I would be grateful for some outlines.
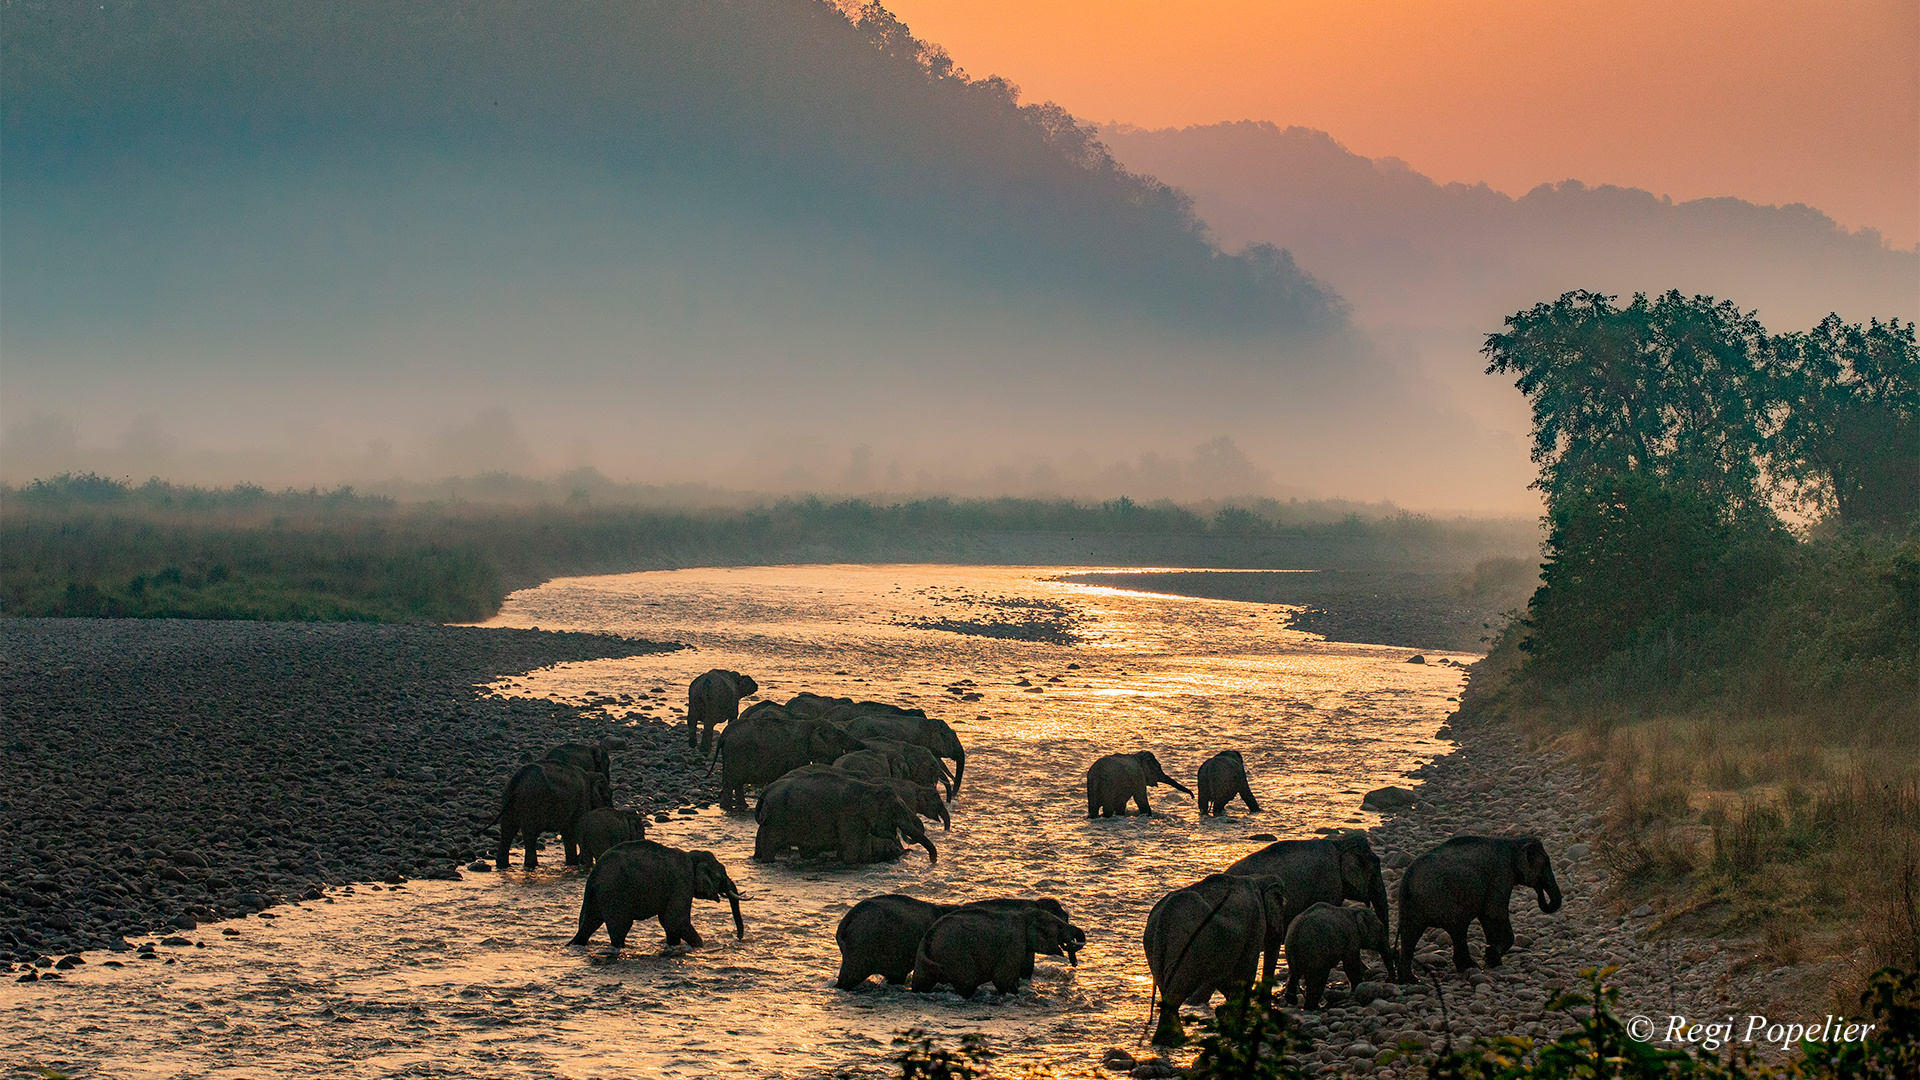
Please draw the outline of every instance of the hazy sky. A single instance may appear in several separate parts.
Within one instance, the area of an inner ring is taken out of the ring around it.
[[[1397,156],[1439,181],[1486,182],[1511,194],[1567,178],[1639,187],[1680,199],[1729,194],[1760,203],[1808,202],[1850,228],[1875,227],[1895,246],[1911,248],[1920,237],[1920,5],[1911,0],[1620,0],[1607,4],[1538,0],[1409,3],[1404,0],[1218,0],[1196,5],[1149,0],[895,0],[889,6],[920,38],[941,44],[973,75],[999,74],[1020,85],[1026,101],[1053,100],[1080,117],[1159,128],[1254,118],[1323,129],[1367,157]]]

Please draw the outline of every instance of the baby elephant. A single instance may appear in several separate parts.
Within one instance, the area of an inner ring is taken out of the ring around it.
[[[589,865],[596,863],[604,852],[621,843],[645,839],[646,815],[642,812],[624,808],[603,807],[591,811],[583,820],[579,828],[581,861]]]
[[[1337,964],[1343,966],[1351,985],[1356,987],[1368,977],[1362,949],[1375,951],[1392,971],[1386,928],[1372,909],[1354,906],[1336,906],[1321,901],[1293,919],[1285,935],[1285,951],[1289,972],[1283,1000],[1290,1005],[1298,1003],[1298,983],[1305,978],[1307,1009],[1319,1008],[1329,973]]]
[[[1250,788],[1241,754],[1236,750],[1227,750],[1214,755],[1201,766],[1198,773],[1198,802],[1202,816],[1218,816],[1224,814],[1227,802],[1236,795],[1241,798],[1250,812],[1258,812],[1260,807]]]
[[[689,852],[641,839],[621,844],[605,851],[587,879],[577,933],[569,944],[585,947],[596,930],[604,923],[615,953],[621,949],[634,922],[657,917],[666,932],[666,944],[702,945],[702,940],[690,921],[692,899],[729,900],[738,938],[745,938],[739,893],[724,867],[710,851],[698,850]]]
[[[990,982],[1000,994],[1016,993],[1023,977],[1030,977],[1033,953],[1064,955],[1084,940],[1084,933],[1056,914],[1039,906],[1003,907],[983,904],[963,906],[935,920],[919,943],[911,975],[911,988],[918,992],[931,991],[937,984],[948,983],[962,998],[970,998],[982,984]]]
[[[1140,815],[1151,813],[1146,790],[1151,784],[1166,784],[1190,796],[1193,792],[1166,774],[1154,754],[1148,750],[1130,754],[1112,754],[1097,759],[1087,772],[1087,797],[1088,817],[1110,817],[1116,813],[1125,814],[1128,802],[1133,801]]]

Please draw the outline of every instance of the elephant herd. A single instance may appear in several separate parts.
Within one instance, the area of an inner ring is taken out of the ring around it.
[[[1448,933],[1459,970],[1473,967],[1466,931],[1477,920],[1486,938],[1485,962],[1494,967],[1514,943],[1509,907],[1513,888],[1533,888],[1542,912],[1557,912],[1562,898],[1544,845],[1536,838],[1461,836],[1444,842],[1407,865],[1398,887],[1397,956],[1381,864],[1363,832],[1277,841],[1159,900],[1148,914],[1143,941],[1159,1010],[1154,1042],[1178,1044],[1184,1037],[1178,1008],[1274,975],[1282,953],[1288,962],[1285,1001],[1318,1008],[1331,970],[1339,966],[1355,986],[1368,977],[1363,952],[1378,953],[1392,977],[1413,980],[1415,945],[1429,927]],[[723,808],[747,810],[746,788],[758,787],[754,861],[771,861],[789,849],[857,864],[896,859],[912,844],[939,858],[922,818],[948,827],[965,768],[965,751],[951,727],[917,709],[805,693],[739,710],[740,699],[759,692],[751,676],[715,669],[692,680],[687,716],[689,745],[710,751],[720,770]],[[658,918],[670,944],[701,944],[690,918],[692,899],[729,900],[737,936],[745,937],[738,889],[711,851],[684,851],[645,840],[645,815],[611,806],[608,750],[620,747],[604,739],[600,744],[568,743],[514,772],[503,796],[496,863],[504,869],[513,837],[525,842],[524,867],[534,868],[540,833],[559,832],[570,864],[590,864],[574,946],[584,946],[603,924],[618,951],[635,921]],[[862,900],[844,915],[835,933],[842,959],[835,986],[851,990],[873,975],[923,991],[945,984],[967,997],[985,984],[1007,994],[1032,975],[1035,954],[1064,955],[1072,965],[1087,937],[1057,900],[1005,898],[946,905],[893,893]],[[1086,772],[1087,817],[1149,811],[1147,787],[1164,783],[1196,799],[1203,815],[1220,814],[1235,796],[1258,812],[1240,752],[1214,754],[1199,770],[1197,794],[1167,774],[1151,751],[1102,756]]]

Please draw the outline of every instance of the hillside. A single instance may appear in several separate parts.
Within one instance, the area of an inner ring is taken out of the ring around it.
[[[1762,206],[1729,197],[1676,202],[1643,190],[1570,181],[1540,185],[1517,199],[1482,185],[1440,184],[1394,158],[1371,159],[1347,150],[1326,132],[1247,121],[1177,129],[1102,128],[1100,138],[1127,167],[1152,174],[1192,195],[1196,210],[1227,249],[1258,241],[1284,245],[1353,302],[1363,322],[1493,330],[1499,317],[1543,296],[1580,288],[1623,293],[1678,288],[1684,293],[1736,297],[1776,326],[1811,325],[1832,310],[1851,320],[1892,315],[1911,318],[1920,302],[1920,253],[1890,249],[1873,231],[1848,232],[1818,210],[1804,205]]]

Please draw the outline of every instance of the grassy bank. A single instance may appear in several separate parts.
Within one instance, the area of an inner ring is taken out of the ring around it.
[[[1655,928],[1753,937],[1757,960],[1774,966],[1844,956],[1831,991],[1842,1005],[1854,1002],[1864,973],[1884,964],[1920,970],[1920,544],[1911,536],[1833,529],[1787,545],[1762,583],[1735,606],[1645,632],[1576,675],[1552,666],[1535,639],[1541,620],[1509,626],[1463,696],[1463,717],[1516,719],[1540,742],[1566,751],[1602,770],[1610,803],[1602,853],[1614,872],[1614,902],[1623,909],[1650,902],[1659,913]],[[1534,615],[1549,615],[1536,595]]]
[[[890,562],[1339,569],[1459,570],[1488,558],[1524,554],[1537,542],[1531,521],[1441,521],[1404,513],[1323,515],[1311,504],[1257,504],[1198,511],[1169,504],[1142,505],[1123,499],[1090,505],[1059,500],[786,501],[749,509],[669,510],[575,502],[531,505],[403,502],[350,490],[270,492],[250,486],[208,490],[153,481],[137,486],[90,476],[65,476],[16,488],[0,486],[0,613],[15,615],[469,622],[492,615],[508,592],[557,576],[698,566],[838,562]]]

